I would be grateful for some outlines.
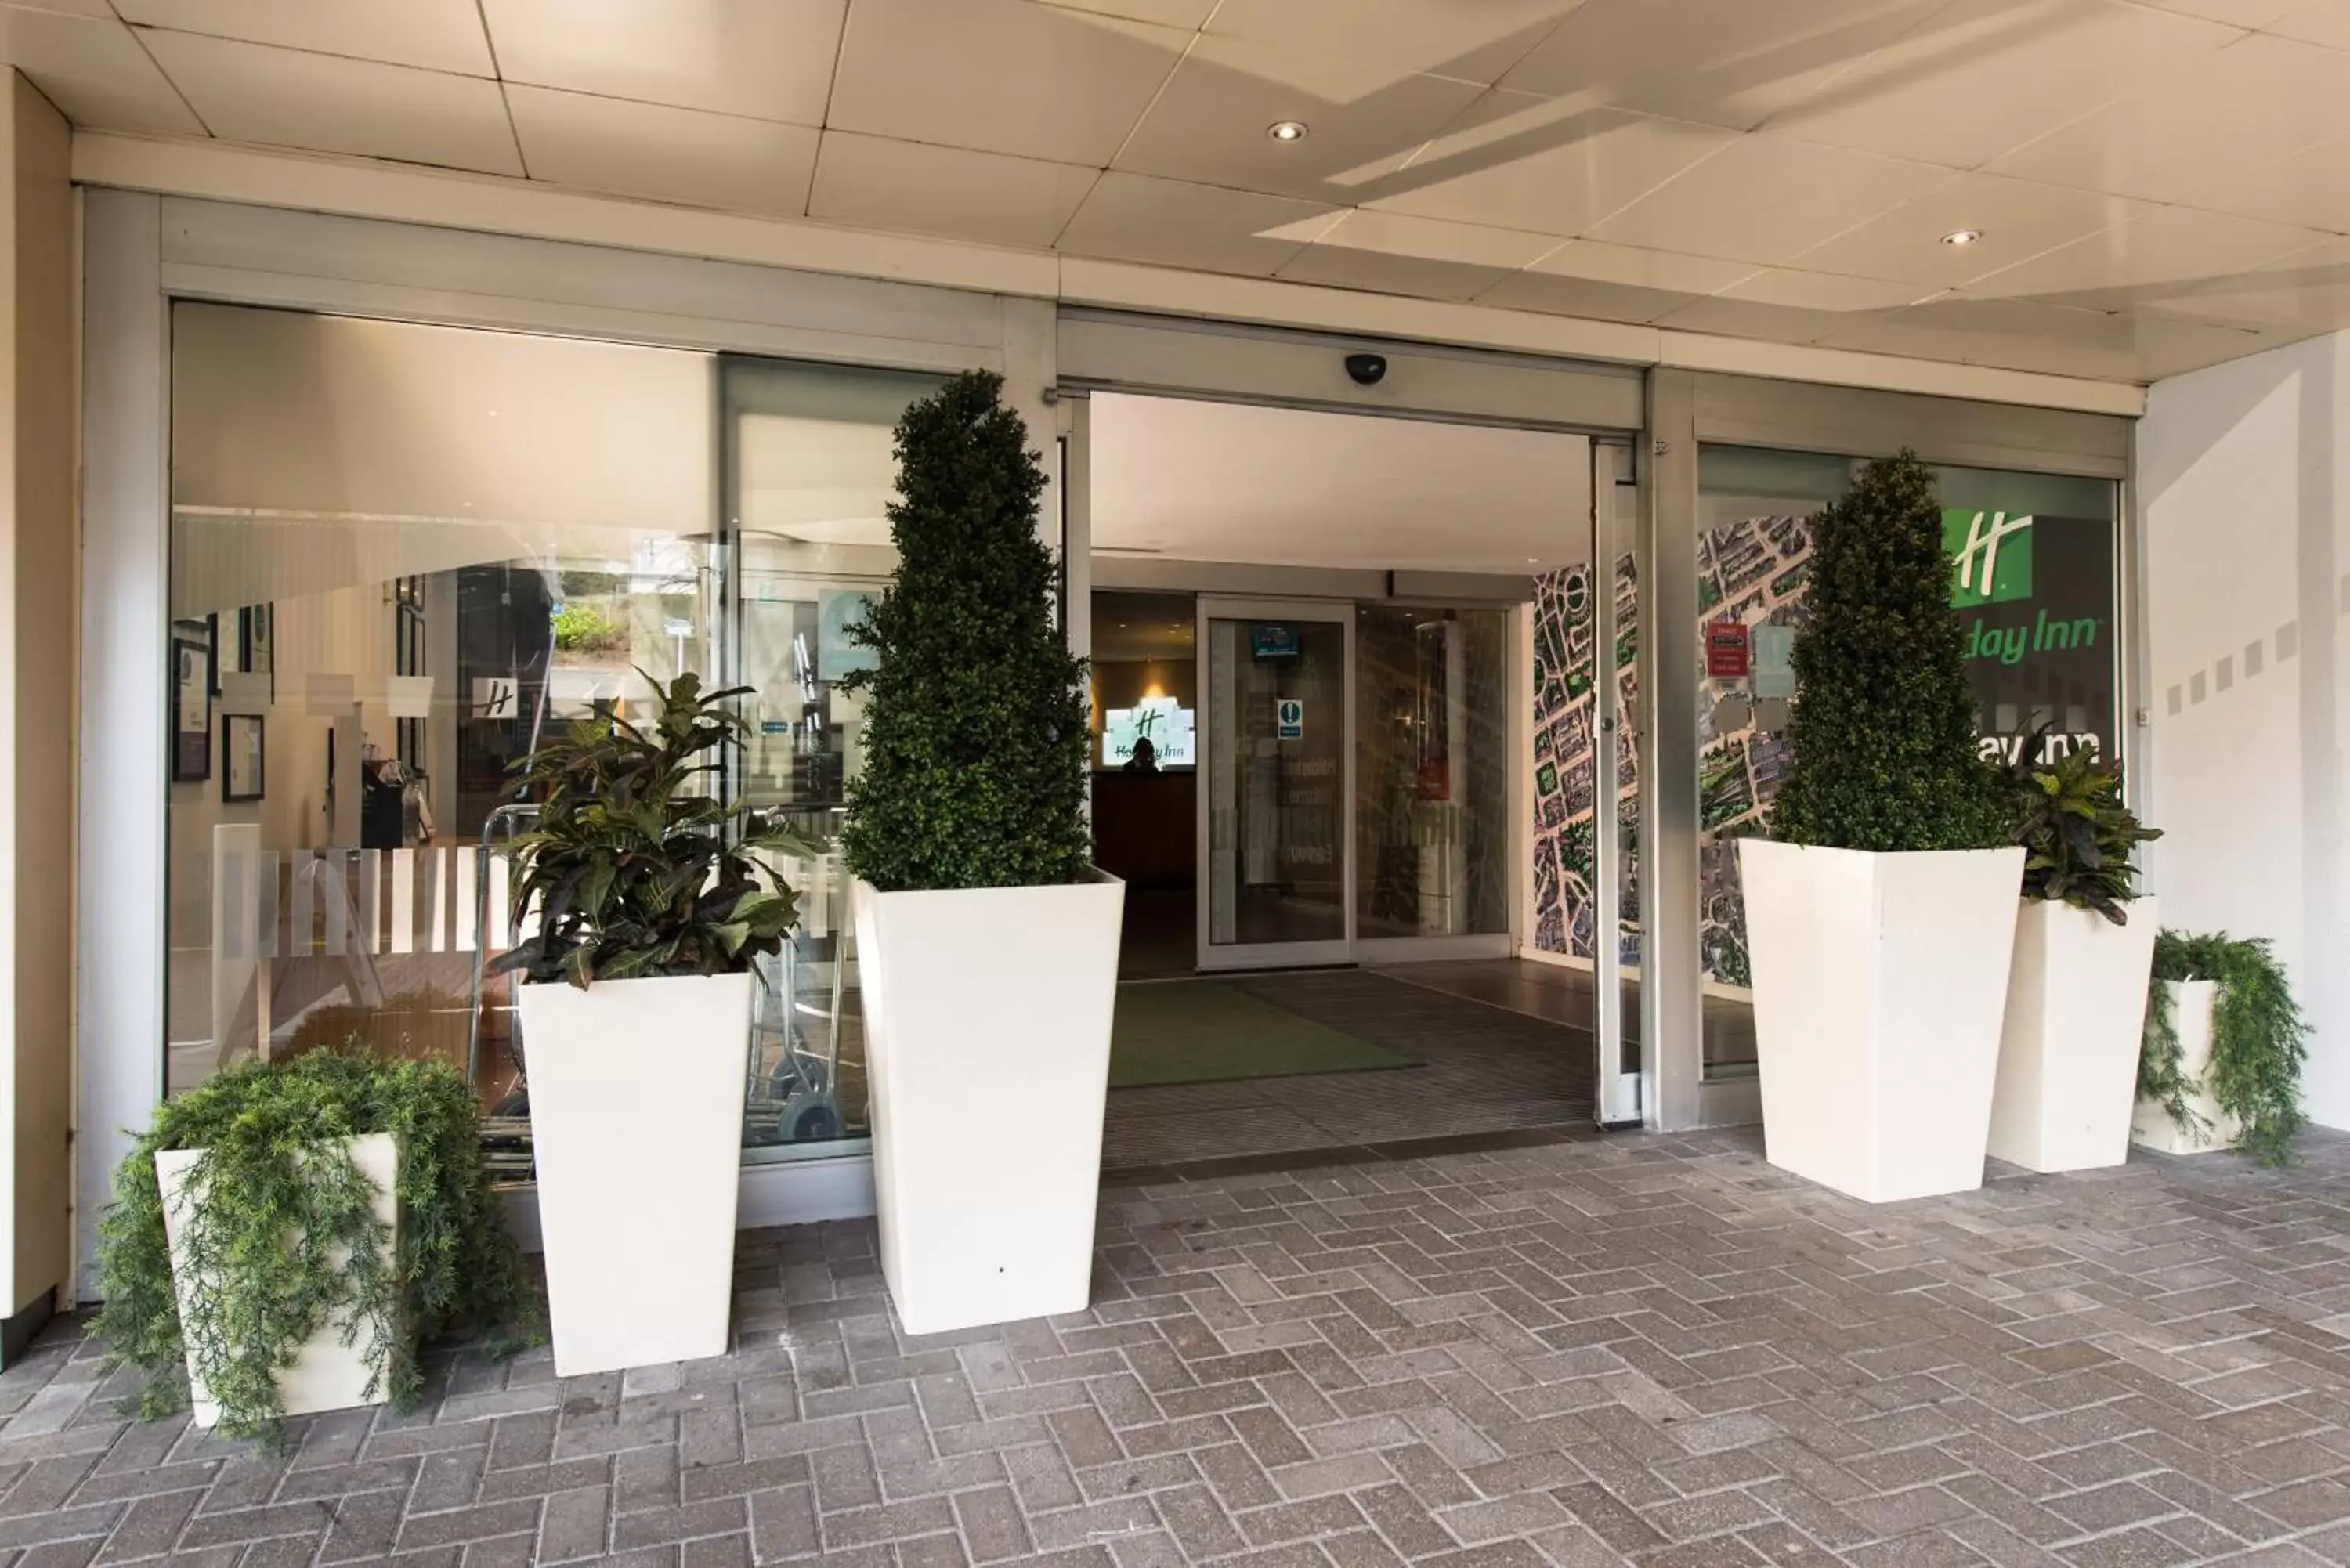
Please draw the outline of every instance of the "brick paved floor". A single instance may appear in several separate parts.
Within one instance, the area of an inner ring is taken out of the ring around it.
[[[286,1463],[168,1425],[124,1425],[102,1397],[95,1349],[61,1325],[0,1383],[0,1556],[13,1568],[125,1563],[167,1552],[194,1563],[622,1562],[681,1567],[788,1560],[885,1568],[1039,1561],[1077,1568],[1334,1568],[1807,1564],[2300,1565],[2350,1558],[2350,1138],[2314,1139],[2305,1165],[2271,1176],[2219,1155],[2056,1179],[2005,1174],[1979,1194],[1868,1210],[1762,1165],[1752,1134],[1604,1141],[1107,1192],[1095,1308],[1066,1318],[921,1342],[894,1333],[864,1223],[745,1236],[734,1355],[704,1363],[556,1383],[544,1354],[503,1366],[463,1355],[439,1362],[434,1403],[411,1417],[348,1413],[303,1421]]]

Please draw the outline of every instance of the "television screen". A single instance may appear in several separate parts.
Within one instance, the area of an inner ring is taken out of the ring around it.
[[[1252,648],[1256,659],[1290,659],[1299,657],[1300,650],[1297,628],[1289,625],[1264,623],[1256,623],[1252,626]]]
[[[1123,768],[1133,756],[1135,741],[1147,737],[1150,742],[1156,765],[1162,767],[1194,765],[1194,713],[1170,697],[1146,698],[1131,708],[1107,710],[1104,716],[1101,765],[1107,769]]]

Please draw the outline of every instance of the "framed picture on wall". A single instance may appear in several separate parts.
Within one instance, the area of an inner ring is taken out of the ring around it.
[[[262,800],[265,791],[265,721],[259,715],[231,714],[223,716],[223,801],[230,804]]]
[[[172,775],[173,782],[199,782],[211,778],[211,716],[213,679],[213,643],[211,629],[203,619],[175,620],[172,631],[172,665],[173,701],[173,737]]]

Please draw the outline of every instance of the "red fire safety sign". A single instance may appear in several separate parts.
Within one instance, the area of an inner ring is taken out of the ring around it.
[[[1750,669],[1750,646],[1749,628],[1742,621],[1722,620],[1709,624],[1706,634],[1707,671],[1709,677],[1720,679],[1744,679]]]

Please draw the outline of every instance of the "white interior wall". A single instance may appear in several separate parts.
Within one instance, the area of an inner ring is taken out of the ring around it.
[[[2343,477],[2350,336],[2334,335],[2156,384],[2137,435],[2137,481],[2144,536],[2151,725],[2143,805],[2165,837],[2148,847],[2147,861],[2166,927],[2272,939],[2315,1030],[2304,1082],[2310,1113],[2320,1125],[2350,1128],[2350,988],[2343,980],[2345,774],[2343,750],[2350,664],[2341,618],[2350,607],[2350,522]]]

